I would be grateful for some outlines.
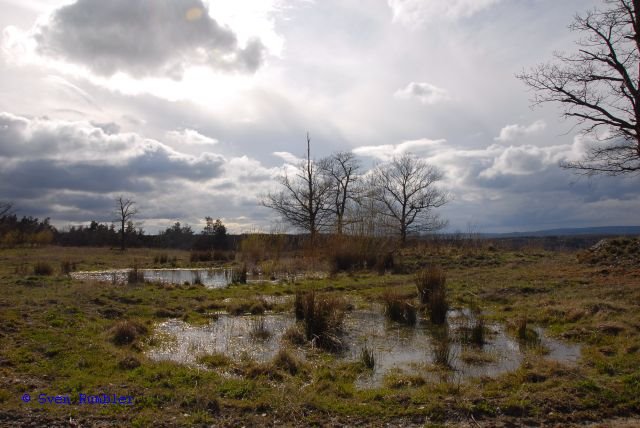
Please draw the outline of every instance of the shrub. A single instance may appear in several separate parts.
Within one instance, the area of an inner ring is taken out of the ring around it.
[[[213,261],[213,256],[211,252],[207,251],[192,251],[190,254],[190,262],[194,263],[201,262],[206,262]]]
[[[35,275],[46,276],[52,275],[53,273],[53,269],[51,265],[49,263],[45,262],[37,262],[34,266],[33,270]]]
[[[417,321],[417,308],[408,301],[397,294],[393,292],[385,292],[382,297],[385,305],[385,314],[388,319],[408,325],[415,325]]]
[[[114,325],[111,330],[111,339],[114,344],[119,345],[124,345],[133,343],[138,337],[147,333],[147,328],[143,325],[137,322],[129,320],[123,320]]]
[[[421,303],[428,304],[431,296],[437,290],[444,289],[445,287],[446,277],[444,272],[439,266],[432,266],[422,270],[417,273],[414,278]]]

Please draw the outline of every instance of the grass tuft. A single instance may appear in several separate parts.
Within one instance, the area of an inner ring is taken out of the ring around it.
[[[124,320],[115,324],[110,330],[111,336],[111,341],[115,344],[120,346],[134,343],[140,336],[147,334],[147,328],[143,325],[135,321],[128,320]]]

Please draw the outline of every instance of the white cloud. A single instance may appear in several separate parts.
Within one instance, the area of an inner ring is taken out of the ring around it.
[[[409,99],[413,98],[419,100],[422,104],[431,105],[450,99],[448,92],[444,89],[425,82],[411,82],[404,88],[397,90],[394,95],[396,98],[405,99]]]
[[[186,128],[182,130],[170,131],[166,133],[168,140],[175,143],[179,145],[208,146],[212,146],[218,144],[218,140],[206,136],[202,134],[197,131],[190,129]]]
[[[412,26],[416,26],[425,23],[444,20],[453,21],[471,16],[500,2],[502,0],[388,0],[388,4],[392,11],[393,15],[393,21]]]
[[[281,158],[283,160],[287,163],[294,165],[299,163],[303,160],[302,159],[288,152],[273,152],[272,154],[277,157]]]
[[[502,128],[500,132],[499,136],[494,138],[496,141],[505,142],[509,142],[525,136],[539,132],[546,129],[546,124],[543,120],[539,120],[527,126],[523,125],[515,124],[508,125]]]
[[[354,148],[353,151],[356,155],[371,157],[381,160],[389,160],[395,156],[398,156],[407,153],[423,156],[428,156],[442,148],[446,140],[442,139],[438,140],[422,139],[417,140],[410,140],[394,145],[389,144],[385,145],[371,146],[363,146]]]

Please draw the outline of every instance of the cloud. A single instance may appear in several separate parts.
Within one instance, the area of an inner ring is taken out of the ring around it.
[[[423,156],[427,156],[431,155],[441,148],[446,141],[443,139],[438,140],[422,139],[417,140],[410,140],[394,145],[363,146],[354,148],[353,152],[358,155],[362,156],[371,157],[381,160],[389,160],[395,156],[398,156],[407,153]]]
[[[273,179],[280,171],[278,167],[268,168],[246,155],[228,158],[216,153],[204,152],[196,156],[183,153],[157,140],[146,138],[136,133],[119,132],[112,123],[96,124],[84,121],[68,121],[26,117],[0,112],[0,196],[15,202],[22,212],[37,216],[54,217],[54,224],[63,225],[70,221],[110,221],[114,195],[126,193],[137,201],[147,228],[153,231],[165,227],[173,220],[193,222],[206,215],[224,218],[238,218],[247,214],[247,206],[255,207],[250,216],[255,225],[268,225],[270,211],[258,208],[259,195],[276,183]],[[193,143],[206,146],[216,140],[187,129],[174,134],[198,140],[209,139]],[[233,225],[245,227],[250,221],[234,221]]]
[[[185,128],[185,129],[174,131],[170,131],[166,133],[168,140],[180,145],[205,146],[211,146],[215,145],[219,143],[219,141],[213,138],[208,137],[202,134],[197,131],[191,129]]]
[[[211,179],[219,175],[225,159],[220,155],[205,153],[197,157],[182,154],[157,141],[143,138],[136,133],[120,133],[110,124],[104,125],[81,122],[54,121],[47,119],[31,119],[0,112],[0,156],[3,160],[0,175],[7,185],[28,192],[39,189],[62,189],[110,192],[129,190],[149,190],[156,181],[175,179],[199,181]]]
[[[275,156],[280,158],[286,162],[293,165],[296,165],[302,161],[302,159],[288,152],[273,152],[272,154]]]
[[[499,136],[494,138],[494,140],[502,142],[506,142],[513,141],[519,138],[542,131],[542,130],[546,129],[546,124],[543,120],[539,120],[527,126],[516,124],[507,125],[501,129]]]
[[[394,94],[395,98],[406,99],[411,99],[413,98],[419,100],[422,104],[431,105],[450,99],[448,92],[446,90],[425,82],[410,82],[405,88],[397,90]]]
[[[79,0],[74,3],[59,8],[46,20],[41,21],[33,30],[33,37],[36,43],[36,51],[43,56],[85,66],[97,75],[111,76],[121,71],[134,77],[158,76],[180,79],[185,69],[194,65],[204,65],[216,70],[248,72],[254,72],[261,66],[266,50],[259,39],[251,38],[242,49],[233,30],[220,25],[210,16],[207,8],[201,0]]]
[[[443,20],[454,21],[471,16],[500,2],[502,0],[388,0],[388,4],[392,11],[393,15],[393,21],[412,26],[417,26],[426,23]]]

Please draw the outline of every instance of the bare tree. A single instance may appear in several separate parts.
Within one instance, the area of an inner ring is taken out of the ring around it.
[[[121,234],[121,250],[124,251],[126,247],[126,230],[127,224],[134,216],[138,214],[138,210],[134,206],[136,201],[119,196],[116,200],[116,215],[117,220],[121,225],[120,236]]]
[[[602,10],[595,9],[575,17],[573,24],[569,28],[584,35],[577,42],[577,52],[570,55],[554,53],[555,61],[537,66],[528,72],[522,73],[516,76],[534,90],[533,104],[556,103],[563,106],[565,118],[575,119],[584,132],[596,136],[597,144],[590,147],[584,159],[580,161],[563,163],[563,167],[577,170],[588,175],[597,174],[618,175],[640,171],[640,82],[639,78],[640,52],[640,0],[604,0],[606,8]],[[606,132],[597,133],[598,129]]]
[[[273,209],[280,214],[285,221],[295,227],[309,232],[311,241],[314,242],[317,234],[322,228],[326,227],[331,214],[329,210],[330,184],[311,157],[310,144],[310,138],[307,133],[307,158],[297,166],[297,170],[294,176],[290,177],[285,170],[279,180],[283,188],[279,193],[270,193],[262,200],[262,205]]]
[[[370,196],[382,209],[381,213],[392,220],[401,239],[402,244],[405,244],[408,233],[433,231],[443,227],[445,223],[432,210],[442,206],[448,201],[448,194],[436,187],[435,183],[441,180],[443,175],[437,168],[409,154],[398,157],[394,157],[389,163],[378,165],[373,172]]]
[[[359,167],[359,163],[355,156],[352,152],[337,152],[324,159],[320,162],[320,168],[329,181],[330,187],[331,204],[329,209],[335,217],[336,232],[340,235],[343,233],[343,228],[346,220],[345,215],[349,201],[353,199],[353,195],[354,185],[357,179],[357,174]]]
[[[8,215],[12,212],[13,205],[9,202],[1,202],[0,200],[0,218],[2,218]]]

